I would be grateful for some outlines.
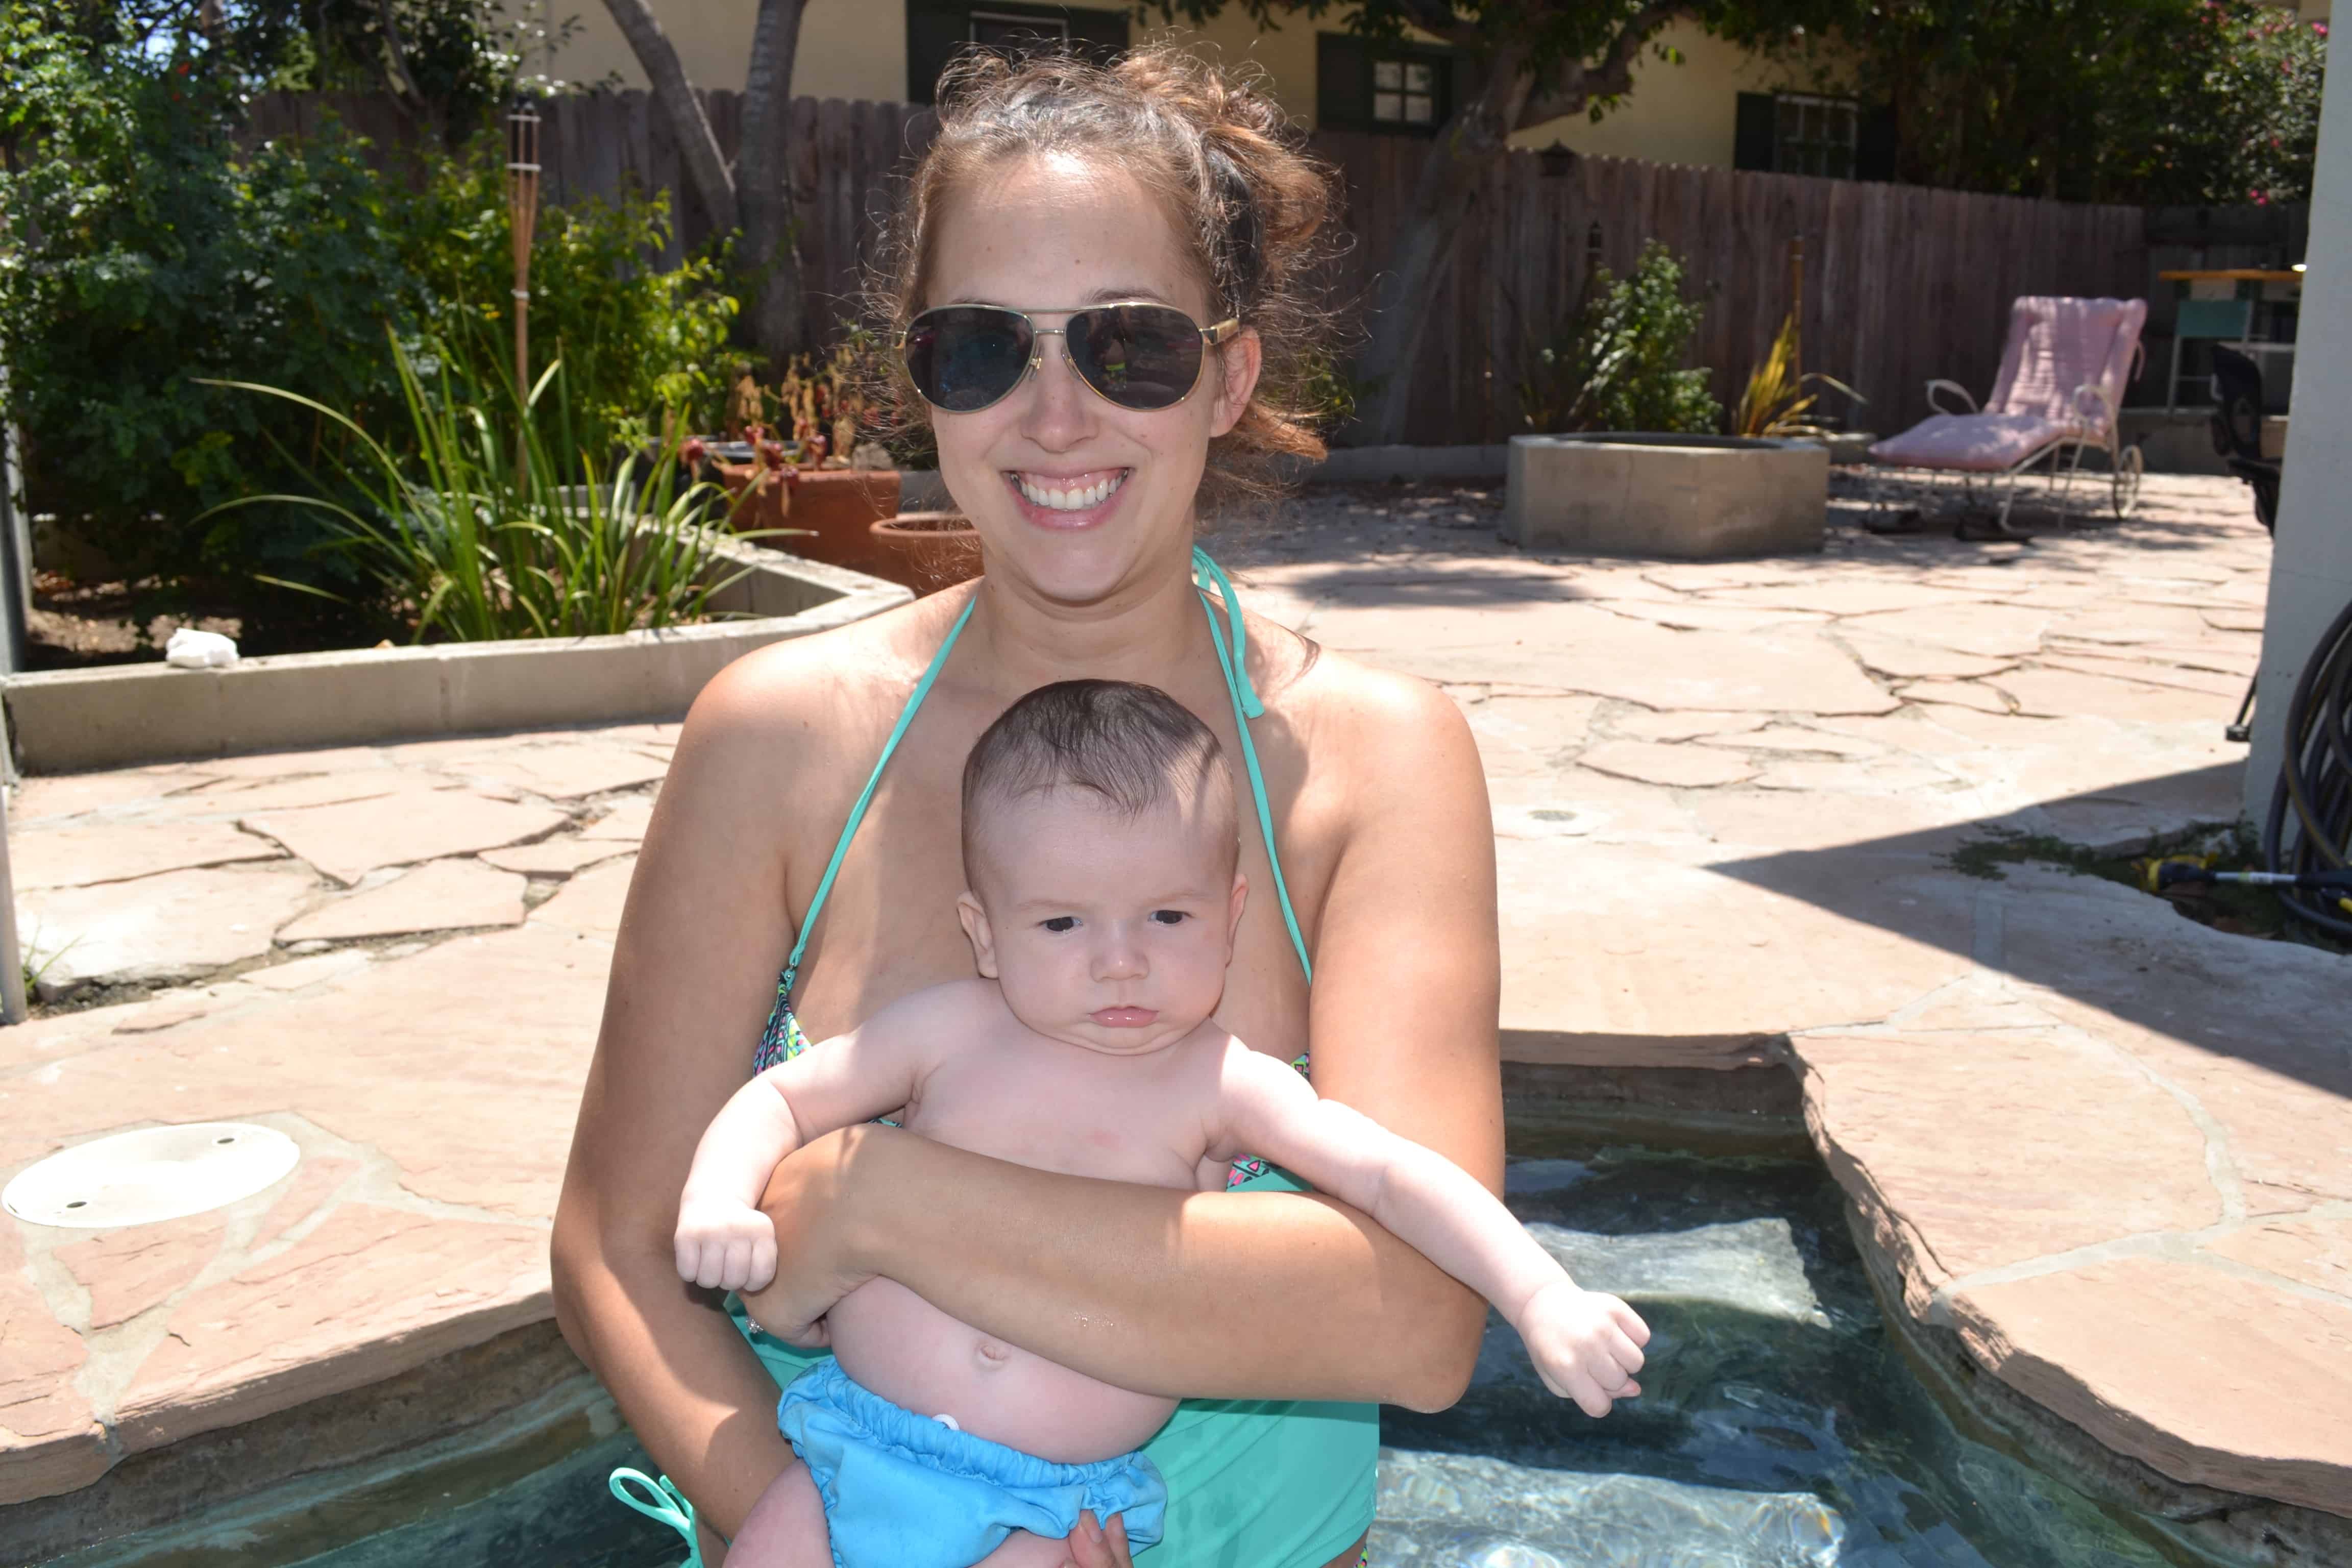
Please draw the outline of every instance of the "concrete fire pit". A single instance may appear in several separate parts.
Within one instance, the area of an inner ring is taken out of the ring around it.
[[[1517,436],[1510,440],[1503,536],[1524,546],[1587,553],[1683,559],[1713,559],[1822,549],[1823,543],[1829,455],[1822,446],[1805,441],[1678,434],[1595,433]]]

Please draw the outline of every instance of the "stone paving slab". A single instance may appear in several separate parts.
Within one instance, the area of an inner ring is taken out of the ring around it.
[[[2219,738],[2258,641],[2268,545],[2233,483],[2157,478],[2135,522],[2071,531],[2030,548],[1832,531],[1818,558],[1668,565],[1529,556],[1496,542],[1500,493],[1451,489],[1433,508],[1381,486],[1318,490],[1284,529],[1215,544],[1249,598],[1326,643],[1438,679],[1465,713],[1487,762],[1503,886],[1504,1023],[1514,1059],[1621,1070],[1788,1065],[1898,1316],[1955,1339],[1979,1371],[2106,1458],[2069,1474],[2132,1472],[2135,1503],[2211,1487],[2352,1518],[2352,1456],[2343,1446],[2352,1312],[2352,1067],[2338,1029],[2347,959],[2215,932],[2116,885],[2024,867],[1994,882],[1959,874],[1951,853],[1996,828],[2115,849],[2235,817],[2241,752]],[[245,1117],[285,1130],[305,1159],[278,1187],[211,1216],[97,1236],[0,1225],[0,1502],[81,1486],[129,1452],[341,1391],[547,1314],[544,1238],[630,873],[674,726],[631,726],[248,758],[26,783],[11,825],[16,864],[47,868],[19,900],[90,895],[93,930],[178,877],[291,878],[297,897],[213,969],[157,991],[136,953],[62,974],[88,1005],[0,1033],[0,1178],[66,1142],[154,1121]],[[368,901],[458,871],[520,925],[394,936]],[[257,864],[202,861],[253,845]]]

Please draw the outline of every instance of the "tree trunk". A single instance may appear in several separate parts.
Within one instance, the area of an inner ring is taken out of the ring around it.
[[[1534,84],[1524,48],[1507,44],[1495,50],[1480,97],[1460,110],[1436,137],[1424,157],[1410,211],[1384,257],[1357,375],[1368,387],[1360,403],[1359,418],[1372,440],[1382,444],[1404,441],[1410,389],[1406,383],[1425,334],[1431,289],[1486,173],[1503,156]]]
[[[605,0],[606,7],[628,42],[678,143],[693,190],[714,230],[721,235],[737,230],[740,224],[734,182],[719,153],[714,134],[671,44],[645,0]]]
[[[742,330],[772,373],[805,347],[802,268],[796,247],[798,229],[787,127],[791,86],[804,0],[760,0],[746,79],[736,184],[743,230],[735,263],[748,293]]]

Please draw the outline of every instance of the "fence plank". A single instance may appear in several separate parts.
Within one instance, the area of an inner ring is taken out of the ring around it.
[[[1421,302],[1429,322],[1416,363],[1405,369],[1412,439],[1433,443],[1496,439],[1522,428],[1517,391],[1532,353],[1555,339],[1587,289],[1586,237],[1599,224],[1601,264],[1623,278],[1651,238],[1664,240],[1685,260],[1688,286],[1707,300],[1691,362],[1709,367],[1713,394],[1729,408],[1788,309],[1787,251],[1792,236],[1804,238],[1803,363],[1852,383],[1870,402],[1862,416],[1875,429],[1899,430],[1928,412],[1920,388],[1930,375],[1955,378],[1980,397],[1992,384],[2011,300],[2021,293],[2135,295],[2151,290],[2155,261],[2227,260],[2268,260],[2297,234],[2300,215],[2157,212],[1580,156],[1561,177],[1541,174],[1535,153],[1515,153],[1480,181],[1455,244]],[[858,310],[864,279],[902,177],[937,132],[933,111],[908,105],[800,99],[786,114],[811,342],[827,343]],[[627,186],[670,193],[676,233],[664,259],[672,263],[709,238],[712,224],[685,180],[681,151],[646,93],[597,93],[557,99],[542,107],[543,190],[551,204],[613,196]],[[1402,224],[1427,142],[1401,137],[1325,132],[1311,147],[1341,175],[1348,197],[1342,223],[1352,246],[1324,275],[1331,298],[1348,307],[1369,305],[1385,242]],[[318,134],[329,117],[373,143],[366,154],[379,168],[416,169],[404,153],[425,133],[381,96],[267,94],[249,106],[246,142]],[[741,132],[740,94],[713,90],[700,95],[722,158],[734,164]],[[2168,330],[2171,300],[2153,297],[2151,331]]]

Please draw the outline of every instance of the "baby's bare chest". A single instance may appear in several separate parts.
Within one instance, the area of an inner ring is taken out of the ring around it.
[[[944,1143],[1041,1170],[1104,1179],[1190,1189],[1200,1185],[1213,1078],[1187,1062],[1092,1057],[1066,1047],[1035,1051],[999,1047],[961,1055],[931,1072],[908,1116],[908,1129]]]

